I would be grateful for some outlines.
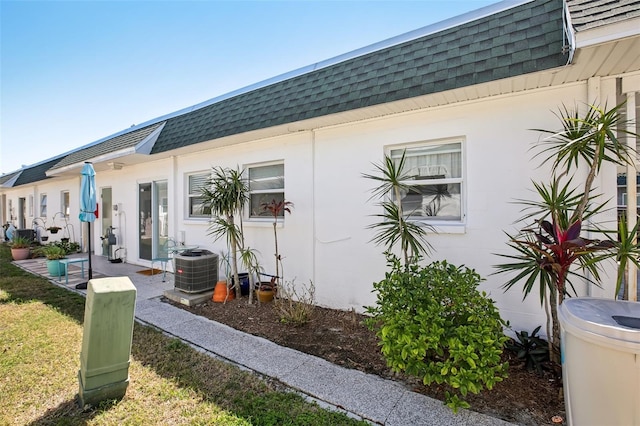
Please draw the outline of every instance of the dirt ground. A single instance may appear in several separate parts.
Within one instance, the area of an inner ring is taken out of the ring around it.
[[[249,305],[246,298],[230,301],[225,304],[209,302],[193,307],[175,304],[181,308],[251,334],[260,336],[282,345],[323,358],[336,364],[402,382],[417,392],[442,400],[445,390],[437,385],[426,387],[419,380],[391,372],[381,355],[375,334],[363,324],[364,317],[358,313],[315,307],[310,321],[302,326],[295,326],[282,322],[272,302],[259,305]],[[471,409],[521,425],[553,425],[552,416],[566,417],[562,397],[562,384],[560,378],[547,369],[542,376],[526,370],[523,363],[512,353],[505,351],[504,357],[509,363],[509,377],[489,391],[468,397]]]

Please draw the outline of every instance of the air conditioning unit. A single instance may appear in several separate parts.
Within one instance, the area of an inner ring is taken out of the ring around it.
[[[188,293],[201,293],[209,290],[213,290],[218,280],[218,255],[206,250],[195,249],[187,250],[174,256],[174,264],[175,278],[174,283],[175,289]]]

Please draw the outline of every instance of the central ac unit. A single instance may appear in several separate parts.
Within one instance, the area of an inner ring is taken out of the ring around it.
[[[175,289],[188,293],[199,293],[214,289],[218,279],[218,255],[206,250],[193,249],[195,250],[188,250],[176,255],[174,258],[175,284],[174,282]]]

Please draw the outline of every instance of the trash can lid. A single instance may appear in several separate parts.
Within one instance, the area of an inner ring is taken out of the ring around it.
[[[614,340],[626,346],[625,342],[635,347],[640,344],[640,303],[599,298],[581,297],[565,299],[559,309],[559,319],[562,325],[574,332],[599,336]]]

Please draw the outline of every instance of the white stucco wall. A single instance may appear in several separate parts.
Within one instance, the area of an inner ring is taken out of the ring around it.
[[[187,174],[206,171],[217,166],[232,168],[282,160],[285,166],[285,197],[296,206],[278,227],[280,252],[283,257],[285,279],[315,283],[317,302],[321,305],[361,311],[375,302],[371,284],[383,278],[386,268],[383,249],[370,242],[374,232],[365,227],[377,220],[370,216],[381,212],[375,200],[369,200],[374,183],[360,176],[374,171],[372,163],[379,162],[392,146],[454,138],[463,140],[465,217],[463,227],[444,227],[439,234],[428,237],[435,250],[430,259],[445,259],[450,263],[470,266],[486,279],[481,286],[497,303],[504,318],[509,320],[515,330],[530,330],[546,321],[536,291],[523,303],[520,288],[505,293],[501,287],[506,277],[493,275],[493,265],[504,262],[496,253],[508,253],[504,231],[515,233],[514,221],[523,215],[514,200],[534,198],[532,180],[549,181],[549,167],[539,168],[540,159],[532,160],[531,146],[541,135],[529,128],[557,129],[560,123],[554,114],[562,104],[570,106],[595,100],[605,101],[615,93],[615,79],[607,79],[596,85],[584,83],[417,111],[310,131],[302,131],[283,136],[158,160],[151,159],[142,164],[96,173],[98,193],[105,187],[112,187],[112,202],[122,207],[113,218],[119,245],[126,247],[126,261],[147,266],[151,263],[138,258],[138,184],[167,180],[169,199],[169,235],[178,241],[183,230],[186,243],[218,253],[226,249],[224,241],[215,241],[207,235],[208,221],[187,218]],[[47,181],[30,188],[16,188],[4,192],[17,210],[17,198],[34,194],[35,210],[39,192],[49,193],[49,212],[59,211],[60,190],[71,191],[71,217],[77,232],[79,178]],[[247,244],[260,252],[266,273],[275,273],[272,224],[268,221],[244,221]],[[615,199],[615,167],[605,167],[598,180],[607,194]],[[612,289],[590,289],[591,294],[612,297]],[[99,247],[101,242],[97,231],[92,246]],[[615,219],[615,212],[603,217]]]

